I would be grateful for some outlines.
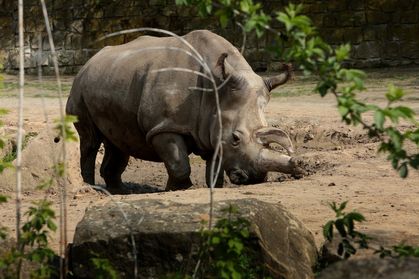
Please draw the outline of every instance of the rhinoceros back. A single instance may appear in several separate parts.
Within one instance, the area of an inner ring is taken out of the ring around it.
[[[76,115],[83,119],[89,118],[106,138],[124,152],[138,158],[149,160],[160,161],[149,142],[150,136],[164,132],[174,132],[193,138],[198,147],[206,149],[211,148],[208,132],[211,125],[210,120],[214,105],[204,96],[205,92],[189,89],[206,85],[198,75],[174,70],[173,68],[180,68],[203,72],[202,67],[196,60],[184,53],[174,49],[179,48],[192,51],[178,39],[170,37],[161,38],[148,36],[143,36],[124,45],[106,47],[89,60],[79,73],[75,79],[67,105],[67,113]],[[220,54],[225,52],[229,54],[231,62],[235,68],[247,70],[250,66],[232,45],[222,38],[208,31],[194,31],[183,37],[196,48],[210,67],[214,67]],[[172,49],[151,49],[157,47],[169,47]]]

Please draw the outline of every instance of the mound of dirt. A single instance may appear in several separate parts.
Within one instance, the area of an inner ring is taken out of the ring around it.
[[[40,184],[52,177],[53,173],[53,167],[57,162],[59,156],[62,152],[63,143],[62,140],[57,143],[54,142],[55,134],[51,131],[44,129],[35,137],[30,140],[22,152],[22,191],[27,192],[32,192]],[[69,192],[82,185],[82,180],[79,169],[79,151],[78,142],[66,142],[67,174],[67,188]],[[5,170],[0,176],[0,191],[4,192],[13,191],[16,186],[16,174],[15,169],[10,168]],[[16,160],[12,162],[16,166]]]

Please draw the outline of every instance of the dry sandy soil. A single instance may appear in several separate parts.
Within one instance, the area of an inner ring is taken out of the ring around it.
[[[333,201],[340,202],[349,200],[348,210],[354,209],[364,214],[367,220],[358,229],[376,238],[376,242],[387,246],[397,244],[403,241],[413,245],[419,245],[419,172],[411,171],[407,179],[401,179],[391,167],[384,154],[377,154],[377,143],[367,137],[361,129],[347,126],[341,122],[333,96],[322,98],[312,93],[314,81],[298,76],[293,82],[283,87],[275,94],[267,108],[267,118],[271,124],[287,129],[295,142],[297,153],[307,159],[313,173],[297,181],[277,173],[271,173],[268,183],[238,187],[227,182],[226,188],[216,190],[214,198],[256,198],[267,202],[283,204],[313,232],[318,246],[323,240],[321,233],[322,225],[334,216],[327,203]],[[25,209],[34,201],[44,197],[45,193],[34,190],[34,186],[47,176],[52,162],[50,154],[54,147],[52,141],[54,135],[46,133],[45,111],[50,121],[58,117],[59,104],[53,79],[46,79],[42,85],[34,79],[28,78],[24,105],[25,133],[32,135],[24,151],[24,180],[23,204]],[[115,200],[137,198],[173,199],[179,202],[208,202],[208,191],[205,187],[203,160],[197,157],[191,157],[193,188],[187,191],[162,193],[167,177],[163,164],[132,159],[122,178],[134,194],[113,196]],[[419,116],[419,68],[370,70],[367,85],[368,90],[360,95],[361,100],[385,105],[384,95],[388,82],[403,86],[407,94],[405,103],[412,107]],[[79,175],[77,143],[67,145],[69,165],[67,182],[68,202],[68,234],[71,242],[78,220],[80,221],[87,206],[99,200],[103,201],[110,198],[84,187]],[[14,173],[9,169],[0,178],[0,194],[10,195],[11,200],[0,207],[0,224],[9,228],[11,234],[15,232]],[[5,76],[5,88],[1,90],[0,107],[9,109],[10,113],[3,118],[6,127],[15,127],[17,116],[17,77]],[[58,209],[59,198],[57,189],[52,189],[46,195]],[[72,77],[64,77],[64,92],[67,96],[71,85]],[[46,94],[45,109],[42,104],[41,91]],[[58,235],[53,240],[54,249],[58,246]],[[104,184],[98,174],[98,184]],[[418,152],[417,147],[412,147],[411,151]],[[97,161],[99,167],[101,155]]]

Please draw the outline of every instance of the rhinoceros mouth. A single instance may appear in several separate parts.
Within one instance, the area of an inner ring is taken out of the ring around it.
[[[248,184],[249,178],[248,174],[243,170],[241,169],[234,169],[226,173],[229,177],[231,182],[238,185],[247,184]]]
[[[230,180],[233,184],[240,185],[258,184],[261,183],[266,182],[267,172],[263,172],[257,173],[253,171],[248,172],[248,171],[241,169],[236,168],[230,171],[227,171],[227,175],[229,176]]]

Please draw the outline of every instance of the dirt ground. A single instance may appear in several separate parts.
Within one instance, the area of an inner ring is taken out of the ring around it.
[[[347,126],[341,122],[332,96],[322,98],[311,92],[315,84],[313,80],[297,76],[293,82],[281,87],[268,104],[266,116],[271,125],[277,126],[289,131],[295,143],[297,154],[304,157],[311,167],[313,173],[297,181],[279,173],[270,174],[269,181],[263,184],[237,187],[228,182],[225,188],[215,190],[215,199],[223,197],[234,198],[256,198],[267,202],[283,204],[313,232],[318,246],[323,242],[322,225],[335,216],[326,203],[333,201],[340,202],[349,200],[348,210],[355,209],[365,215],[367,221],[359,226],[359,230],[373,236],[375,242],[389,246],[404,242],[419,246],[419,172],[411,171],[407,179],[401,179],[391,167],[384,154],[377,154],[377,143],[367,137],[361,129]],[[51,120],[58,117],[59,104],[53,79],[47,77],[42,85],[34,78],[28,77],[24,105],[25,132],[30,135],[24,154],[24,175],[23,204],[25,209],[34,201],[44,197],[45,193],[34,190],[34,183],[39,183],[47,175],[52,162],[50,157],[53,134],[46,133],[45,115]],[[203,160],[191,156],[193,188],[188,190],[168,193],[163,192],[167,177],[163,164],[153,163],[132,159],[122,178],[134,194],[113,196],[114,200],[138,198],[172,199],[183,203],[196,202],[207,203],[209,199],[204,177],[205,169]],[[385,104],[384,94],[389,83],[404,87],[407,94],[404,104],[410,105],[419,116],[419,68],[400,68],[368,71],[367,91],[360,95],[361,100],[372,103]],[[78,220],[80,221],[87,206],[99,200],[106,201],[109,197],[88,189],[81,181],[78,166],[78,147],[76,142],[67,146],[69,154],[68,186],[68,235],[71,242]],[[0,225],[8,227],[11,234],[15,233],[14,173],[10,170],[0,176],[0,193],[12,197],[9,202],[0,206]],[[13,76],[5,76],[5,88],[0,91],[0,107],[9,109],[10,113],[2,119],[6,127],[15,127],[17,118],[17,79]],[[54,202],[54,207],[58,208],[60,202],[57,189],[52,189],[45,195]],[[64,77],[64,94],[68,95],[73,77]],[[58,248],[58,233],[52,240],[54,249]],[[43,102],[41,96],[42,91],[47,96]],[[98,184],[104,184],[97,173]],[[411,151],[418,152],[417,147],[411,147]],[[97,163],[99,167],[101,155]]]

